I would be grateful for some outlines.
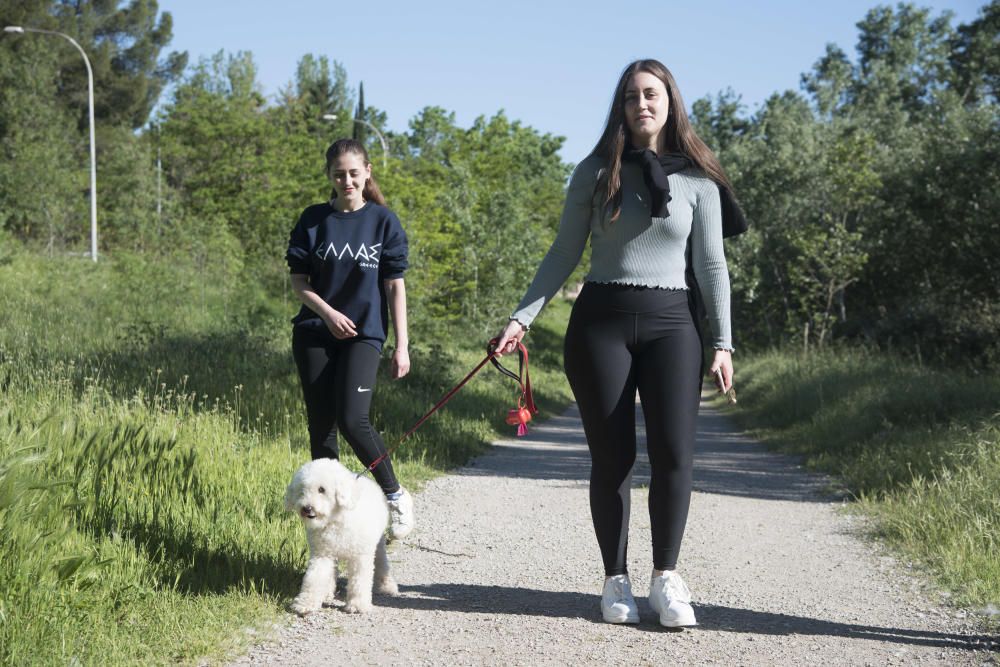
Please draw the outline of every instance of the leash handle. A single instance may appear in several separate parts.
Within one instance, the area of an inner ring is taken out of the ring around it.
[[[492,364],[502,373],[513,379],[517,382],[521,392],[518,398],[518,410],[527,409],[529,413],[527,419],[521,418],[518,427],[518,435],[523,435],[527,432],[525,424],[538,410],[534,402],[530,379],[529,357],[527,347],[518,340],[517,345],[519,356],[519,370],[517,374],[504,367],[494,356],[490,357]],[[486,348],[495,355],[495,346],[499,339],[492,339]]]

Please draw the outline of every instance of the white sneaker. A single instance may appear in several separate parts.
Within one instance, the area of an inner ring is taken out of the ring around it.
[[[665,571],[662,575],[651,577],[649,600],[650,607],[659,614],[661,625],[667,627],[683,627],[697,625],[694,613],[690,603],[691,599],[690,591],[679,574],[674,571]]]
[[[601,603],[602,616],[605,622],[618,624],[623,623],[639,623],[638,609],[631,590],[630,581],[627,574],[622,574],[606,578],[603,589]]]
[[[390,522],[389,531],[391,538],[396,539],[403,538],[412,532],[414,525],[414,514],[413,501],[412,497],[404,488],[400,487],[400,494],[398,498],[394,500],[387,500],[390,513]]]

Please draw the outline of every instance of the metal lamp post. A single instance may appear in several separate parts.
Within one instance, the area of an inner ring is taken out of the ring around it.
[[[380,142],[383,152],[383,169],[387,168],[388,143],[382,133],[370,122],[362,119],[354,118],[354,122],[363,124],[373,130]],[[322,119],[329,121],[334,121],[339,117],[335,114],[323,114]]]
[[[93,73],[89,59],[80,45],[71,37],[61,32],[17,26],[8,26],[4,28],[4,32],[9,33],[22,34],[27,32],[60,36],[66,39],[79,51],[83,58],[86,66],[88,78],[88,99],[90,150],[90,207],[91,229],[91,255],[94,262],[98,259],[97,242],[97,201],[96,178],[96,152],[94,106],[94,90]]]

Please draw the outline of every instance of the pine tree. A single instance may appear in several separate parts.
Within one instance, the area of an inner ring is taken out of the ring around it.
[[[359,100],[355,116],[355,120],[352,137],[364,145],[367,137],[367,129],[364,123],[366,114],[364,100],[363,81],[359,85]]]

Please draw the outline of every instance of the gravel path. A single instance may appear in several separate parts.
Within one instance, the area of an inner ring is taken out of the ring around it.
[[[827,478],[805,472],[791,459],[774,454],[740,434],[719,411],[704,407],[700,418],[694,494],[679,568],[693,592],[699,628],[680,631],[661,629],[644,596],[651,563],[648,514],[644,508],[649,469],[643,452],[634,474],[629,564],[643,621],[636,627],[601,623],[598,601],[603,575],[590,520],[587,487],[589,460],[576,408],[533,429],[528,437],[503,442],[465,468],[430,482],[417,498],[418,530],[390,553],[401,597],[376,597],[376,611],[363,617],[332,608],[277,630],[273,640],[252,649],[237,665],[406,664],[625,664],[824,665],[997,664],[996,641],[978,634],[974,619],[936,604],[937,594],[906,573],[901,565],[858,538],[862,527],[829,496]]]

